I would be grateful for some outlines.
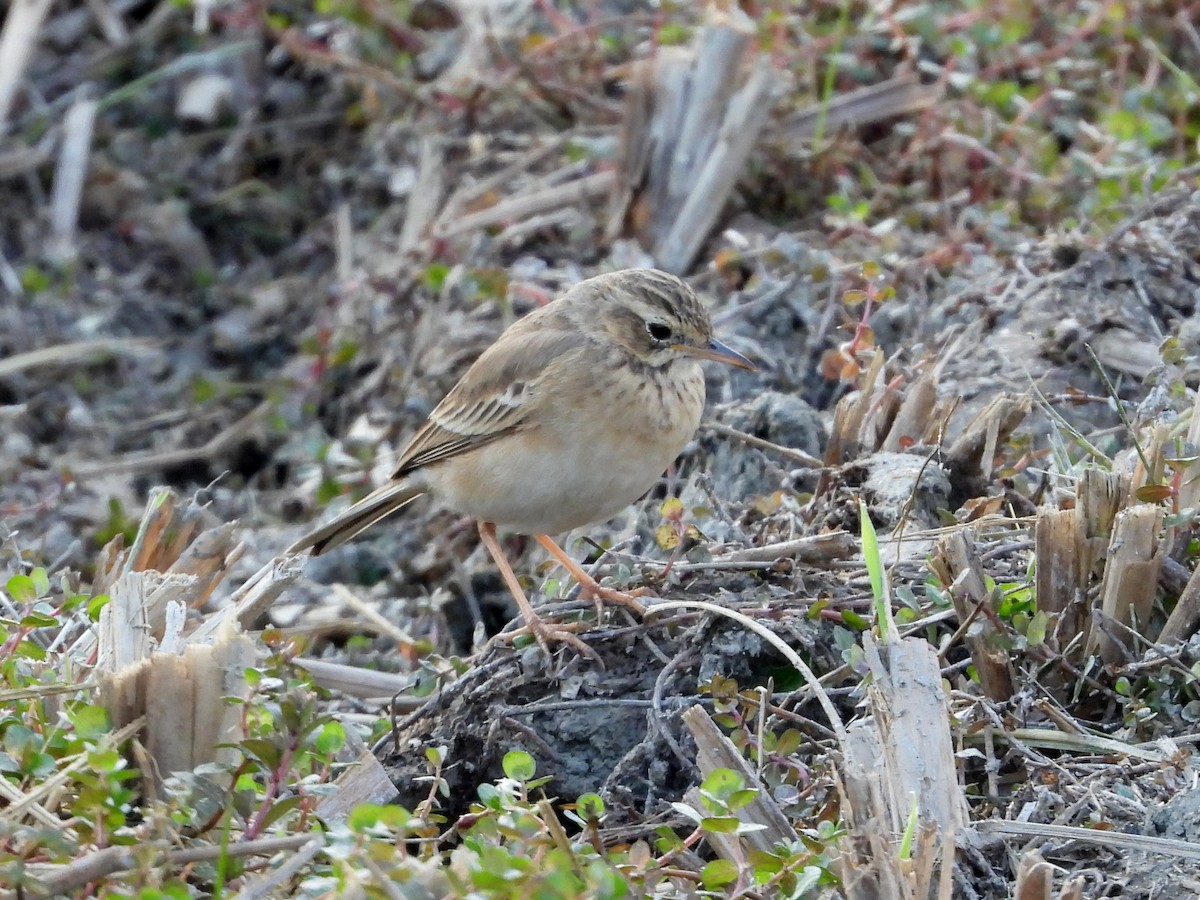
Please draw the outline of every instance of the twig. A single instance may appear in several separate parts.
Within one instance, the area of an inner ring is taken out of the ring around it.
[[[316,834],[311,837],[308,843],[302,845],[296,853],[267,875],[246,885],[234,896],[234,900],[253,900],[270,896],[271,892],[286,883],[316,856],[325,846],[324,835]]]
[[[30,57],[37,43],[37,35],[53,0],[14,0],[9,10],[0,39],[0,135],[7,130],[9,113],[19,85]]]
[[[408,633],[381,615],[376,609],[365,603],[344,585],[339,583],[332,585],[332,589],[338,600],[345,604],[364,618],[368,620],[369,627],[378,633],[394,641],[402,648],[410,648],[416,643],[415,639]]]
[[[405,218],[400,232],[399,247],[401,253],[415,249],[426,234],[442,200],[446,177],[444,146],[441,136],[431,133],[422,135],[420,140],[416,182],[409,193]]]
[[[298,656],[293,663],[309,672],[317,683],[325,688],[335,690],[361,698],[392,697],[393,708],[400,712],[409,712],[423,705],[427,697],[396,696],[414,688],[413,679],[407,676]]]
[[[705,422],[702,428],[715,434],[735,439],[754,447],[773,452],[804,466],[815,468],[820,468],[824,466],[823,461],[801,450],[787,447],[755,436],[723,424],[714,422]]]
[[[85,478],[106,474],[137,473],[178,466],[200,460],[208,460],[220,455],[270,412],[272,405],[271,400],[264,400],[250,412],[232,424],[199,447],[168,451],[132,454],[125,458],[76,467],[74,471],[77,477]]]
[[[742,613],[706,601],[668,601],[654,603],[649,609],[649,615],[674,609],[689,609],[700,610],[732,619],[764,639],[777,651],[801,674],[832,725],[840,745],[845,746],[847,735],[846,729],[841,717],[817,676],[798,654],[776,634]]]
[[[103,849],[66,865],[48,867],[49,875],[38,877],[41,867],[30,866],[30,872],[38,878],[39,884],[24,887],[24,896],[50,897],[66,894],[72,890],[123,870],[135,868],[138,864],[138,856],[144,852],[144,846],[138,845],[133,847],[120,846]],[[264,838],[226,845],[218,844],[183,849],[167,853],[158,863],[174,869],[193,863],[227,857],[237,858],[296,850],[322,837],[306,833],[292,836]],[[15,900],[19,895],[15,892],[5,892],[0,895],[0,900]]]
[[[857,548],[857,542],[854,536],[843,530],[823,534],[813,535],[778,543],[735,550],[725,555],[714,558],[714,563],[734,562],[739,563],[770,563],[782,558],[793,558],[803,562],[816,563],[845,558],[851,556]]]
[[[151,341],[137,339],[99,339],[62,344],[18,354],[0,361],[0,378],[29,369],[49,365],[68,366],[80,363],[105,362],[114,356],[130,355],[153,346]]]
[[[96,102],[90,99],[76,102],[68,112],[64,120],[64,137],[55,173],[50,213],[51,233],[48,249],[49,258],[61,265],[75,259],[75,232],[78,219],[80,201],[85,180],[97,106]]]
[[[941,85],[923,85],[913,73],[906,73],[875,85],[871,85],[802,110],[785,120],[779,127],[785,141],[797,145],[807,141],[817,133],[819,121],[826,135],[844,126],[857,128],[880,121],[920,112],[934,104],[942,94]]]
[[[37,169],[50,160],[58,140],[60,129],[56,126],[48,129],[35,146],[17,146],[0,154],[0,180],[21,177]]]
[[[1019,837],[1039,837],[1106,845],[1126,850],[1139,850],[1144,852],[1195,860],[1200,860],[1200,848],[1195,843],[1120,832],[1051,824],[990,819],[977,821],[972,826],[980,833]]]
[[[119,14],[104,0],[87,0],[87,4],[98,23],[107,41],[116,46],[121,46],[129,41],[129,32]]]
[[[468,214],[451,223],[435,225],[434,231],[437,236],[444,238],[541,213],[573,203],[595,199],[606,195],[611,189],[614,179],[613,171],[604,171],[585,176],[569,183],[535,191],[500,202],[489,208],[476,213]]]

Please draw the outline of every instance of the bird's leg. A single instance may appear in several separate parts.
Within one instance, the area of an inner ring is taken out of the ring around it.
[[[594,598],[598,601],[608,601],[624,606],[639,615],[644,615],[646,611],[645,605],[635,599],[649,592],[642,587],[629,592],[625,592],[602,586],[577,563],[548,535],[538,534],[535,538],[560,564],[564,566],[580,585],[583,593]]]
[[[536,613],[521,587],[497,537],[494,524],[480,521],[477,527],[482,541],[496,564],[505,583],[517,604],[526,626],[525,630],[532,634],[545,652],[550,655],[550,642],[557,641],[569,644],[585,656],[596,658],[597,653],[571,631],[570,626],[546,624]]]

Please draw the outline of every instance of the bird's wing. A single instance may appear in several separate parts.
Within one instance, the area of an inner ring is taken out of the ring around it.
[[[523,427],[533,407],[546,392],[541,377],[557,363],[583,345],[586,338],[575,328],[548,329],[545,316],[539,327],[531,328],[526,325],[535,314],[516,323],[474,363],[413,436],[402,454],[393,478],[400,478],[420,468],[475,449]]]

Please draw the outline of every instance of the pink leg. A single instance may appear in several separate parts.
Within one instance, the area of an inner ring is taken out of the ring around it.
[[[558,562],[564,566],[580,585],[584,594],[601,600],[615,603],[624,606],[639,615],[645,615],[646,606],[635,598],[649,593],[645,588],[640,588],[630,592],[624,592],[602,586],[565,552],[553,539],[546,535],[540,534],[533,536]]]
[[[521,587],[519,581],[507,559],[496,535],[496,530],[493,524],[480,521],[478,525],[478,531],[483,542],[496,564],[505,583],[517,604],[526,625],[526,630],[532,634],[546,653],[550,653],[549,642],[558,641],[569,644],[585,656],[595,658],[597,653],[571,631],[571,626],[555,626],[546,624],[536,613]]]

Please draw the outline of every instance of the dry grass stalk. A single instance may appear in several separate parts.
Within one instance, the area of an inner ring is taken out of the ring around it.
[[[1160,644],[1176,644],[1188,639],[1196,630],[1200,622],[1200,565],[1193,570],[1187,582],[1157,639]]]
[[[294,661],[296,665],[308,671],[315,682],[323,687],[361,698],[388,698],[392,709],[406,711],[417,708],[425,702],[425,698],[401,697],[397,695],[412,688],[414,680],[408,676],[304,657],[297,657]]]
[[[1084,473],[1076,486],[1076,505],[1079,512],[1077,523],[1079,530],[1077,542],[1078,550],[1078,583],[1085,588],[1097,571],[1097,563],[1105,558],[1116,517],[1128,492],[1128,480],[1116,474],[1089,467]]]
[[[969,527],[951,532],[939,541],[929,565],[948,589],[961,625],[959,629],[977,671],[981,688],[986,696],[997,702],[1007,702],[1014,694],[1014,681],[1002,627],[994,620],[991,605],[992,599],[986,585],[983,566],[973,546],[975,534]]]
[[[705,431],[734,439],[751,446],[778,454],[792,462],[804,467],[819,468],[823,465],[821,459],[796,448],[785,447],[781,445],[717,422],[704,422],[701,426]]]
[[[216,631],[210,644],[182,640],[187,610],[203,604],[241,550],[234,543],[232,524],[203,531],[204,509],[194,504],[180,505],[174,492],[161,487],[152,493],[132,546],[122,551],[118,537],[106,549],[107,564],[96,581],[105,585],[112,598],[101,612],[98,641],[89,635],[74,645],[70,656],[88,658],[98,642],[96,668],[99,702],[107,708],[116,727],[144,720],[141,740],[147,751],[152,779],[156,782],[172,772],[188,770],[218,757],[217,745],[239,737],[239,710],[223,698],[245,693],[243,671],[255,662],[255,643],[232,626]]]
[[[803,537],[788,541],[734,550],[716,558],[719,563],[770,563],[782,559],[794,559],[800,562],[817,565],[851,557],[858,548],[857,538],[847,532],[837,531]]]
[[[613,173],[606,171],[584,176],[563,184],[543,188],[499,202],[478,212],[465,214],[459,218],[448,221],[440,221],[433,229],[437,237],[446,238],[467,232],[515,221],[574,203],[587,203],[606,194],[610,189],[613,179]]]
[[[80,100],[73,105],[65,117],[63,125],[64,136],[55,173],[50,210],[51,234],[47,249],[49,258],[60,265],[71,262],[76,256],[75,233],[79,215],[80,202],[85,181],[96,113],[98,105],[94,100]]]
[[[787,148],[793,153],[808,153],[807,142],[816,135],[819,123],[823,123],[824,133],[829,134],[843,127],[855,128],[923,111],[933,105],[941,97],[942,89],[939,85],[922,85],[916,75],[909,72],[884,81],[803,109],[788,117],[778,128]]]
[[[880,647],[866,634],[863,645],[873,678],[869,692],[871,715],[850,725],[841,787],[850,837],[843,877],[847,899],[950,897],[950,872],[953,862],[953,841],[970,817],[958,783],[947,698],[943,690],[936,650],[924,640],[893,638]],[[915,808],[917,818],[911,853],[903,859],[897,849]]]
[[[1174,858],[1200,862],[1200,846],[1191,841],[1163,838],[1147,835],[1086,827],[996,819],[986,819],[974,823],[975,830],[984,835],[991,834],[1017,837],[1022,839],[1041,838],[1059,842],[1078,842],[1084,845],[1093,844],[1111,847],[1124,851],[1138,851]]]
[[[187,645],[181,654],[155,649],[144,624],[145,606],[136,610],[136,600],[152,600],[147,594],[134,590],[115,592],[104,613],[115,607],[121,612],[101,617],[102,640],[98,698],[118,727],[145,717],[142,741],[150,758],[150,774],[155,784],[174,771],[187,771],[234,751],[218,749],[217,744],[235,741],[240,734],[240,711],[226,702],[225,697],[245,694],[243,671],[255,662],[255,644],[249,637],[226,628],[211,645]],[[122,586],[142,579],[142,573],[133,573],[118,583]],[[160,593],[170,594],[175,579],[162,583]],[[182,598],[174,602],[182,609]]]
[[[1052,900],[1053,880],[1054,868],[1035,850],[1030,850],[1022,856],[1018,867],[1016,887],[1014,893],[1014,900]]]
[[[1006,395],[995,398],[971,420],[947,451],[943,460],[944,466],[958,473],[960,477],[975,478],[990,476],[997,449],[1004,444],[1029,413],[1032,405],[1032,398],[1028,395]]]
[[[1141,505],[1117,513],[1101,588],[1101,610],[1105,621],[1093,621],[1087,644],[1087,654],[1098,652],[1105,663],[1116,664],[1138,649],[1130,646],[1124,630],[1111,627],[1113,622],[1127,626],[1139,634],[1150,620],[1164,548],[1160,547],[1160,535],[1163,523],[1163,511],[1159,506]]]
[[[41,886],[20,892],[0,891],[0,900],[15,900],[19,897],[59,897],[68,895],[74,890],[122,871],[142,867],[173,871],[199,862],[228,858],[267,857],[295,851],[314,840],[314,835],[307,833],[282,837],[271,837],[242,842],[224,842],[169,851],[163,848],[156,853],[162,858],[152,863],[145,855],[147,848],[142,845],[108,847],[64,865],[35,865],[30,867],[30,873],[39,880]]]
[[[902,452],[912,443],[920,442],[929,429],[930,423],[936,420],[938,382],[936,372],[932,367],[920,376],[908,389],[890,421],[890,426],[880,446],[882,451]]]
[[[99,556],[94,591],[111,595],[113,600],[101,613],[100,668],[112,672],[145,657],[149,640],[164,642],[169,600],[178,600],[186,610],[200,607],[224,578],[230,566],[240,555],[242,547],[234,544],[236,524],[228,523],[204,530],[205,508],[191,502],[181,507],[175,491],[159,487],[152,491],[133,543],[127,550],[120,535],[108,543]],[[71,647],[70,657],[88,660],[98,644],[94,633],[88,632]]]
[[[447,176],[443,142],[440,136],[434,133],[421,135],[416,182],[409,194],[405,217],[400,233],[399,249],[402,254],[416,249],[426,235],[442,201]]]
[[[250,629],[263,613],[302,572],[304,560],[292,557],[274,559],[249,578],[230,598],[228,604],[217,613],[208,617],[188,637],[188,643],[200,643],[212,640],[225,622],[229,621],[241,628]]]
[[[894,859],[894,831],[887,815],[890,805],[885,771],[879,763],[883,756],[880,736],[870,720],[861,720],[848,726],[849,737],[840,774],[840,790],[843,800],[843,809],[850,832],[845,846],[841,875],[846,895],[851,900],[861,898],[904,897],[903,878]]]
[[[1047,634],[1047,643],[1053,652],[1063,652],[1073,638],[1080,634],[1087,616],[1086,599],[1086,582],[1080,583],[1079,576],[1078,509],[1055,510],[1047,508],[1039,511],[1035,526],[1036,587],[1039,611],[1045,612],[1053,624]],[[1054,672],[1049,672],[1050,677],[1060,677]]]
[[[394,802],[397,796],[397,789],[378,758],[365,745],[354,762],[336,781],[337,790],[324,795],[317,805],[316,814],[327,824],[343,821],[356,806],[366,803],[383,804]]]
[[[94,363],[104,363],[116,356],[133,355],[149,347],[151,342],[138,339],[110,339],[104,338],[62,344],[12,355],[0,361],[0,378],[31,369],[46,366],[70,367]]]
[[[75,472],[82,478],[106,474],[117,474],[155,471],[164,468],[182,465],[198,460],[205,460],[220,455],[235,443],[243,438],[245,434],[261,424],[273,410],[272,401],[264,400],[242,418],[233,423],[199,447],[159,452],[135,453],[124,458],[77,466]]]
[[[693,49],[663,48],[654,60],[636,66],[626,100],[618,174],[611,195],[607,235],[610,240],[631,232],[650,252],[659,267],[680,274],[688,269],[716,222],[767,119],[770,107],[769,96],[776,78],[765,59],[756,58],[744,73],[743,59],[754,41],[753,23],[736,8],[726,12],[714,12],[698,36]]]
[[[87,0],[87,4],[94,17],[97,21],[107,41],[113,45],[120,46],[128,42],[130,37],[129,32],[120,15],[111,5],[103,0]]]
[[[240,737],[240,708],[225,701],[225,697],[247,695],[243,672],[255,662],[255,641],[229,628],[222,632],[212,645],[188,645],[181,655],[162,652],[153,653],[144,663],[119,673],[101,687],[102,702],[106,703],[110,684],[113,691],[124,690],[125,700],[130,699],[129,684],[137,685],[136,704],[132,709],[144,708],[147,719],[143,742],[153,763],[153,777],[158,781],[176,771],[190,771],[199,765],[220,760],[229,763],[236,762],[237,752],[231,748],[220,748],[219,744],[236,742]],[[126,716],[132,710],[128,706],[121,710]]]
[[[37,44],[37,38],[44,19],[52,4],[52,0],[13,0],[0,35],[0,135],[7,131],[9,113],[20,82],[33,51]]]
[[[696,762],[704,778],[717,769],[729,769],[740,775],[746,787],[759,788],[758,796],[738,812],[739,818],[746,822],[764,826],[761,830],[749,832],[738,836],[710,833],[705,836],[719,856],[735,862],[744,860],[744,846],[761,851],[768,851],[781,843],[799,841],[798,837],[785,815],[771,797],[768,790],[734,744],[723,734],[704,709],[698,705],[693,705],[682,714],[682,720],[697,744]],[[688,791],[687,798],[696,810],[704,810],[698,789],[694,787]]]
[[[863,372],[860,389],[842,398],[836,406],[824,459],[826,466],[837,466],[866,452],[873,452],[877,447],[866,439],[864,424],[871,409],[877,399],[877,387],[885,365],[883,352],[876,352],[873,356],[869,367]],[[822,492],[825,483],[831,480],[827,472],[822,474],[822,488],[818,488],[818,494]]]
[[[1180,509],[1194,509],[1200,506],[1200,455],[1182,465],[1177,500]],[[1185,442],[1192,447],[1200,447],[1200,393],[1197,393],[1197,399],[1192,408],[1190,420]]]

